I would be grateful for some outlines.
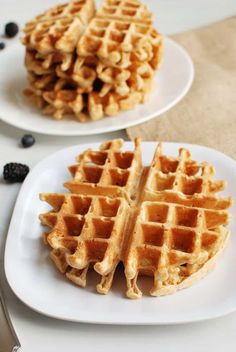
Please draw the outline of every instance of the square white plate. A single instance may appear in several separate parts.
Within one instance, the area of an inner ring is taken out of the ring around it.
[[[121,270],[116,274],[112,288],[108,295],[103,296],[96,293],[95,288],[98,278],[95,274],[89,277],[88,287],[83,289],[72,284],[61,274],[56,269],[48,257],[48,248],[43,244],[42,237],[43,229],[38,219],[39,214],[48,210],[48,206],[39,200],[38,193],[43,192],[61,192],[65,191],[62,186],[63,182],[71,177],[66,168],[75,161],[75,156],[88,147],[97,148],[98,144],[71,147],[60,151],[44,159],[30,172],[21,188],[15,207],[10,226],[6,245],[5,258],[5,270],[8,281],[13,291],[26,305],[39,312],[48,316],[71,321],[110,324],[172,324],[198,321],[221,316],[236,310],[236,250],[236,226],[233,218],[230,226],[231,234],[231,241],[221,257],[215,270],[195,285],[187,289],[180,291],[173,295],[161,297],[154,297],[144,296],[138,300],[130,300],[125,297],[125,280]],[[191,150],[194,159],[198,161],[206,160],[215,166],[218,179],[224,179],[228,181],[228,186],[223,195],[232,195],[236,200],[236,162],[220,152],[200,146],[184,145]],[[150,142],[143,142],[142,147],[144,164],[150,163],[156,143]],[[176,155],[178,148],[182,145],[175,143],[165,143],[164,152],[170,155]],[[124,149],[133,149],[132,142],[125,142]],[[149,278],[144,285],[150,286]],[[235,214],[235,206],[230,211]]]

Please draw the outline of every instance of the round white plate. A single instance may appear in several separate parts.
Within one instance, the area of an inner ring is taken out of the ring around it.
[[[193,65],[189,56],[183,48],[169,38],[165,38],[164,45],[164,58],[161,68],[157,73],[155,78],[156,82],[155,87],[147,103],[139,105],[134,109],[130,111],[121,113],[114,117],[107,117],[98,121],[93,121],[85,123],[80,123],[72,119],[66,119],[57,121],[43,115],[40,110],[30,104],[24,96],[22,92],[27,85],[26,75],[26,71],[23,65],[25,48],[20,43],[8,48],[0,54],[0,118],[7,123],[22,129],[49,135],[89,135],[114,131],[122,129],[142,123],[163,113],[179,102],[184,96],[190,88],[194,74]]]
[[[56,318],[79,322],[111,324],[172,324],[193,322],[221,316],[236,310],[236,282],[235,278],[236,246],[236,226],[235,221],[231,221],[230,228],[232,234],[230,243],[219,260],[216,269],[199,282],[191,287],[168,296],[160,297],[144,296],[138,300],[130,300],[125,297],[125,278],[122,273],[116,272],[113,285],[107,296],[98,295],[95,291],[95,287],[99,279],[96,275],[89,277],[87,288],[81,288],[72,284],[57,270],[48,257],[48,249],[43,243],[42,234],[45,229],[41,226],[38,217],[40,213],[47,211],[49,207],[45,203],[40,201],[38,194],[42,192],[63,192],[62,183],[70,177],[67,166],[75,161],[75,156],[87,147],[97,148],[98,144],[90,144],[71,147],[60,151],[44,159],[30,172],[21,188],[12,217],[6,245],[5,258],[5,270],[8,281],[13,291],[26,305],[43,314]],[[228,180],[228,186],[223,196],[232,195],[236,200],[236,162],[223,154],[211,149],[195,145],[184,145],[192,151],[193,159],[200,161],[206,160],[215,165],[217,173],[217,178]],[[144,142],[142,146],[144,165],[149,164],[156,144],[152,142]],[[180,144],[172,143],[165,143],[164,152],[170,155],[176,155]],[[124,144],[124,149],[130,149],[134,146],[130,141]],[[231,214],[236,214],[235,206],[230,210]],[[146,283],[150,288],[150,279]]]

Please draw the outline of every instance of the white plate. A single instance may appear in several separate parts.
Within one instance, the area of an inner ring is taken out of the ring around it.
[[[99,295],[94,291],[98,276],[90,277],[88,288],[83,289],[72,284],[55,268],[48,256],[48,248],[43,244],[42,237],[43,228],[39,223],[38,214],[46,211],[50,208],[37,197],[40,192],[63,192],[62,183],[70,177],[66,165],[73,163],[76,155],[88,147],[96,148],[99,144],[69,147],[42,160],[30,173],[22,186],[11,221],[6,245],[5,260],[5,270],[8,281],[13,291],[26,305],[39,312],[52,317],[79,322],[118,324],[168,324],[192,322],[221,316],[236,310],[236,282],[235,278],[236,246],[236,226],[234,221],[230,226],[232,234],[231,241],[221,257],[215,270],[195,285],[170,296],[158,297],[143,296],[140,300],[130,300],[125,297],[125,278],[116,274],[113,287],[107,296]],[[217,178],[228,180],[228,187],[224,195],[232,195],[236,200],[236,162],[223,154],[211,149],[194,145],[186,145],[192,152],[194,158],[199,161],[207,160],[215,165],[217,172]],[[143,163],[148,165],[156,143],[151,142],[143,142]],[[166,143],[163,150],[171,155],[175,155],[179,144]],[[132,149],[132,144],[128,141],[124,147]],[[235,205],[231,210],[232,215],[236,213]]]
[[[54,135],[89,135],[119,130],[142,123],[163,113],[179,102],[184,96],[190,88],[193,78],[194,72],[192,62],[185,50],[169,38],[165,38],[164,58],[162,66],[155,78],[156,82],[156,87],[152,93],[147,103],[139,105],[133,110],[111,117],[92,122],[84,123],[80,123],[72,119],[68,119],[57,121],[45,116],[36,108],[31,105],[23,95],[22,91],[27,86],[26,75],[26,71],[23,64],[24,52],[24,46],[20,44],[13,45],[0,54],[0,118],[4,121],[14,126],[22,129],[45,134]]]

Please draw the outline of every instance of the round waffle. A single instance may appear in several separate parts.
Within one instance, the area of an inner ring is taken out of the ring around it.
[[[127,297],[133,299],[141,297],[142,293],[137,284],[139,276],[147,275],[153,277],[153,285],[150,291],[151,296],[165,295],[189,286],[209,272],[214,266],[219,255],[225,247],[230,234],[226,226],[230,218],[228,210],[232,203],[232,198],[218,198],[217,193],[225,188],[225,182],[213,180],[214,168],[206,162],[200,163],[192,160],[190,152],[182,147],[177,158],[163,155],[161,143],[157,148],[150,166],[142,167],[141,156],[141,142],[136,138],[134,151],[122,151],[122,140],[109,141],[102,145],[99,151],[87,150],[77,158],[77,164],[68,167],[73,178],[64,184],[71,193],[61,194],[42,194],[41,199],[49,203],[53,209],[40,216],[42,223],[52,228],[45,236],[46,241],[52,248],[51,256],[59,270],[66,273],[67,277],[75,283],[84,287],[89,266],[93,266],[102,278],[97,288],[98,293],[107,293],[112,284],[113,275],[119,262],[123,262],[127,285]]]
[[[49,114],[56,119],[60,119],[67,115],[74,115],[80,122],[85,121],[89,118],[96,120],[108,115],[116,115],[121,111],[133,109],[137,104],[145,102],[153,86],[154,71],[159,67],[162,56],[162,37],[154,28],[152,22],[152,15],[145,5],[137,0],[107,0],[96,14],[94,0],[73,0],[67,4],[59,5],[45,12],[26,24],[24,31],[25,35],[22,39],[22,43],[26,46],[25,65],[28,72],[29,86],[26,91],[26,96],[38,104],[39,100],[45,114]],[[59,92],[56,88],[57,82],[61,79],[71,82],[70,92]],[[49,81],[49,76],[53,77],[52,84],[42,84]],[[78,101],[82,102],[82,110],[78,105]]]

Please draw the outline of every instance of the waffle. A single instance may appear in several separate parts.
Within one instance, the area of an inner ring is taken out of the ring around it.
[[[75,66],[73,75],[72,76],[74,81],[77,82],[83,93],[88,93],[87,97],[87,112],[92,120],[97,120],[102,118],[105,116],[112,116],[116,115],[121,111],[125,111],[133,109],[137,104],[145,102],[153,86],[153,80],[154,72],[149,64],[145,63],[135,65],[131,68],[124,70],[117,68],[104,66],[101,62],[86,63],[78,59]]]
[[[36,105],[40,107],[45,115],[52,115],[56,119],[62,119],[64,115],[73,114],[76,118],[82,122],[84,122],[85,117],[83,113],[84,105],[84,99],[72,81],[68,80],[60,79],[55,79],[55,77],[50,75],[41,77],[37,76],[36,78],[32,73],[29,79],[31,87],[27,89],[25,89],[24,94]]]
[[[153,276],[153,286],[149,294],[156,296],[172,293],[181,288],[187,287],[208,272],[215,261],[215,257],[225,246],[229,235],[225,227],[229,221],[229,215],[227,210],[231,204],[231,199],[221,199],[216,197],[216,193],[223,190],[226,182],[211,180],[215,169],[207,163],[198,163],[192,160],[189,150],[180,148],[178,158],[171,158],[162,154],[162,145],[158,144],[151,166],[148,170],[141,195],[141,202],[138,203],[129,246],[126,253],[125,264],[125,273],[127,280],[127,297],[132,298],[138,298],[142,294],[137,285],[137,277],[143,274]]]
[[[43,55],[34,50],[26,50],[25,59],[25,66],[27,67],[27,71],[35,74],[40,75],[51,73],[55,73],[59,77],[62,71],[67,78],[70,74],[70,71],[72,71],[74,63],[74,55],[70,53],[55,52],[47,55]]]
[[[100,80],[95,80],[93,85],[91,86],[88,81],[81,76],[81,82],[85,82],[84,86],[78,84],[78,87],[73,80],[72,83],[73,88],[64,89],[60,92],[51,86],[51,82],[60,81],[60,79],[54,80],[54,75],[47,74],[46,76],[28,74],[28,79],[30,83],[30,87],[24,90],[24,95],[27,97],[40,97],[40,100],[44,103],[39,106],[49,105],[41,112],[51,115],[56,119],[62,119],[66,115],[75,116],[81,122],[88,121],[89,117],[92,120],[98,120],[106,116],[114,116],[123,111],[127,111],[133,109],[137,104],[146,102],[153,85],[152,79],[142,79],[138,82],[138,76],[134,77],[134,81],[130,84],[138,85],[140,82],[143,88],[139,91],[132,88],[126,87],[126,83],[124,82],[120,85],[113,87],[109,84],[105,84]],[[77,108],[77,101],[83,101],[82,110]],[[94,91],[94,87],[97,83],[100,87],[98,91]],[[71,109],[67,102],[74,104],[75,102],[75,107]],[[125,89],[128,92],[124,95]],[[65,77],[62,72],[61,77]],[[65,82],[69,80],[63,79]],[[90,79],[93,79],[92,74]],[[49,91],[46,90],[48,87]]]
[[[72,77],[74,81],[78,83],[81,88],[87,88],[87,92],[97,92],[102,97],[111,91],[112,91],[121,95],[127,95],[132,87],[129,83],[131,76],[130,70],[123,70],[112,67],[108,67],[100,62],[97,58],[93,57],[88,57],[86,58],[77,58],[74,67]]]
[[[67,115],[74,115],[76,119],[82,122],[101,119],[105,116],[114,116],[120,112],[132,109],[137,105],[146,101],[152,88],[155,70],[159,67],[162,57],[162,37],[154,28],[152,24],[152,15],[145,5],[136,0],[106,0],[103,5],[96,14],[94,0],[74,0],[67,4],[58,5],[38,16],[26,24],[24,31],[25,35],[21,42],[26,46],[25,65],[28,72],[29,87],[25,91],[25,95],[34,103],[41,108],[43,113],[51,116],[58,120]],[[69,89],[62,86],[69,85]],[[61,90],[57,87],[61,85]]]
[[[54,7],[35,17],[35,20],[28,23],[35,22],[42,22],[54,19],[54,20],[60,18],[75,17],[79,18],[82,23],[86,24],[89,19],[94,15],[95,11],[95,4],[93,0],[74,0],[67,3],[58,5]]]
[[[99,93],[93,92],[88,95],[88,112],[92,119],[95,120],[101,119],[105,115],[115,116],[121,111],[129,110],[135,107],[142,99],[141,95],[137,92],[132,92],[127,96],[121,96],[115,93],[110,93],[106,95],[101,97]]]
[[[78,41],[83,32],[85,27],[93,16],[95,11],[94,0],[84,0],[78,1],[74,0],[68,4],[60,5],[47,11],[25,25],[24,31],[25,35],[21,42],[29,49],[34,50],[44,55],[46,55],[58,51],[69,53],[73,52]]]
[[[103,4],[102,8],[99,9],[97,13],[97,17],[106,18],[117,20],[123,20],[121,21],[140,23],[144,23],[149,25],[152,24],[152,13],[148,10],[147,6],[136,0],[105,0]]]
[[[162,37],[154,28],[152,24],[152,15],[146,6],[139,1],[133,0],[129,1],[119,0],[106,0],[98,11],[94,19],[91,21],[84,34],[78,42],[77,51],[79,57],[84,57],[97,55],[104,64],[111,66],[122,68],[127,68],[135,62],[147,62],[151,65],[153,69],[157,68],[161,60],[162,54]]]
[[[52,115],[56,119],[62,119],[64,115],[68,115],[73,113],[79,120],[83,119],[82,111],[84,106],[83,96],[74,89],[63,89],[63,88],[58,91],[48,92],[43,92],[43,99],[48,105],[43,109],[43,113],[47,115],[47,114]]]
[[[141,158],[140,139],[135,139],[135,150],[125,152],[121,151],[123,141],[119,139],[101,145],[100,150],[98,151],[87,150],[82,154],[77,157],[78,163],[69,167],[69,170],[73,178],[63,185],[73,193],[88,195],[100,195],[112,197],[124,197],[129,203],[135,195],[139,176],[141,172]]]
[[[228,234],[223,225],[228,225],[229,217],[227,210],[223,209],[219,210],[205,208],[205,198],[203,201],[202,208],[190,207],[183,205],[164,202],[147,201],[143,202],[135,220],[136,224],[132,234],[125,264],[125,273],[127,280],[127,296],[130,298],[139,298],[142,294],[137,285],[137,281],[138,275],[148,275],[153,276],[153,286],[150,292],[151,295],[158,296],[172,293],[179,289],[187,286],[195,281],[192,275],[199,272],[200,268],[207,272],[203,265],[212,258],[224,247],[228,238]]]
[[[154,73],[149,64],[141,64],[133,70],[122,70],[115,68],[106,68],[101,64],[90,63],[86,60],[79,63],[77,59],[77,69],[76,75],[70,70],[65,72],[57,65],[56,72],[49,70],[42,74],[40,70],[35,70],[38,74],[31,71],[28,72],[28,79],[31,87],[25,91],[27,97],[30,89],[32,95],[41,96],[47,107],[43,109],[43,113],[52,115],[55,119],[61,119],[67,114],[74,114],[81,122],[81,116],[84,118],[84,113],[81,115],[81,111],[85,108],[87,117],[89,115],[92,120],[97,120],[102,118],[106,115],[114,116],[121,111],[126,111],[132,109],[139,103],[146,101],[148,94],[152,88],[153,84],[152,78]]]
[[[102,97],[109,93],[109,91],[116,93],[121,96],[126,96],[126,98],[131,91],[137,92],[148,93],[151,89],[153,80],[154,72],[151,67],[148,63],[138,63],[127,69],[122,69],[111,67],[107,67],[101,64],[97,67],[97,75],[99,80],[103,82],[103,86],[99,93],[99,96]]]
[[[61,194],[41,194],[41,198],[52,206],[52,210],[40,216],[41,222],[51,228],[45,235],[45,239],[52,249],[50,256],[60,271],[65,273],[68,278],[76,284],[85,287],[88,267],[94,264],[94,268],[102,277],[101,282],[97,287],[97,292],[106,294],[111,286],[115,270],[119,262],[123,262],[127,284],[127,297],[133,299],[141,297],[142,293],[137,284],[139,276],[144,275],[153,277],[153,286],[150,291],[151,296],[166,295],[189,286],[207,274],[214,266],[218,257],[227,244],[229,233],[226,226],[230,218],[228,210],[232,203],[232,198],[218,198],[217,193],[225,188],[225,181],[213,181],[214,168],[210,164],[194,162],[188,149],[180,148],[178,157],[174,158],[163,154],[161,143],[157,148],[150,166],[142,167],[140,139],[135,139],[135,151],[121,151],[123,140],[109,141],[101,145],[99,151],[87,150],[76,158],[78,163],[69,167],[73,179],[64,183],[71,193]]]
[[[52,90],[54,87],[55,83],[57,79],[54,73],[53,72],[51,73],[39,75],[29,71],[28,74],[28,80],[30,84],[31,90],[37,95],[42,95],[42,92],[45,90]]]
[[[41,200],[48,202],[53,208],[53,210],[40,216],[41,222],[52,229],[45,235],[45,239],[53,249],[51,253],[51,257],[60,271],[67,272],[66,275],[71,281],[83,287],[86,285],[86,277],[89,266],[92,263],[96,272],[102,276],[101,282],[96,286],[99,293],[106,294],[111,286],[114,273],[117,265],[121,259],[121,245],[123,241],[124,229],[129,209],[128,203],[122,198],[111,199],[106,197],[95,197],[67,194],[41,194]]]
[[[102,62],[108,66],[123,68],[128,68],[134,61],[143,62],[148,62],[152,65],[153,69],[156,69],[160,60],[162,49],[162,36],[155,30],[153,26],[139,23],[133,23],[116,20],[112,20],[108,18],[103,18],[95,17],[90,23],[84,34],[80,39],[77,46],[77,53],[79,57],[84,57],[96,55]]]
[[[213,195],[218,192],[223,190],[225,187],[225,181],[215,181],[211,178],[214,176],[214,167],[205,162],[200,164],[192,160],[190,151],[181,147],[178,158],[171,158],[162,154],[162,147],[160,143],[155,152],[148,176],[144,191],[145,199],[152,199],[156,200],[163,197],[163,194],[167,194],[170,199],[177,194],[181,194],[181,198],[186,199],[190,199],[194,195],[204,196]]]

